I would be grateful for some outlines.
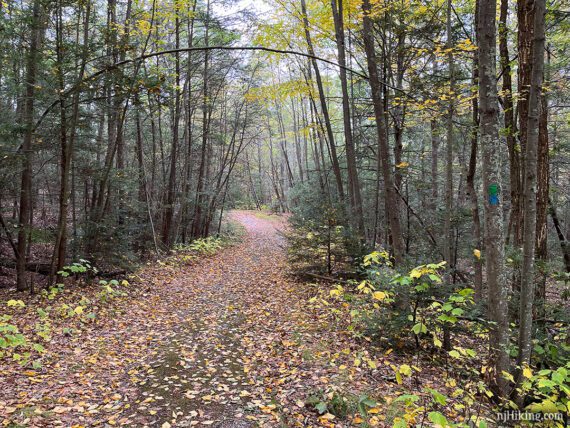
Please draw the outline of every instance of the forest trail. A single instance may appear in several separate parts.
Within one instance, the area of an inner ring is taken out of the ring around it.
[[[302,312],[300,300],[293,296],[290,283],[285,274],[287,268],[283,238],[278,234],[285,226],[284,218],[245,211],[233,211],[230,216],[245,227],[247,234],[239,244],[224,248],[211,256],[198,258],[186,263],[175,258],[150,265],[141,271],[127,298],[113,299],[110,305],[97,303],[98,296],[89,288],[65,290],[65,307],[75,307],[73,299],[89,298],[98,309],[94,322],[78,322],[66,317],[60,321],[62,325],[50,324],[51,340],[42,368],[37,371],[24,371],[14,367],[0,365],[0,421],[11,426],[130,426],[145,427],[194,426],[232,427],[279,426],[279,409],[275,403],[283,403],[287,396],[299,397],[302,387],[296,382],[287,381],[287,376],[298,371],[297,351],[285,349],[292,346]],[[34,328],[34,321],[26,322],[26,312],[19,313],[25,331]],[[57,299],[50,302],[53,309],[61,307]],[[35,306],[29,301],[24,311]],[[67,328],[68,334],[59,334]]]
[[[285,218],[248,211],[233,211],[230,216],[245,227],[247,233],[240,243],[224,248],[213,255],[185,261],[183,254],[150,264],[135,276],[124,297],[101,301],[98,286],[68,287],[51,302],[39,296],[32,297],[16,316],[25,335],[38,328],[49,328],[51,337],[41,367],[35,370],[23,370],[15,364],[0,366],[0,421],[7,427],[88,427],[97,426],[160,427],[265,427],[350,426],[356,409],[348,409],[348,419],[341,423],[330,414],[319,416],[309,398],[342,393],[352,397],[375,394],[380,383],[385,394],[397,385],[384,379],[393,378],[390,367],[379,362],[373,369],[356,363],[370,354],[348,333],[342,317],[315,301],[316,289],[288,275],[285,241],[280,233],[285,227]],[[47,303],[53,315],[41,326],[34,311]],[[78,305],[85,305],[81,315],[64,315]],[[96,314],[92,319],[84,317],[92,312]],[[379,416],[371,426],[379,426]]]
[[[238,211],[231,214],[232,219],[241,223],[248,231],[243,243],[224,250],[200,263],[200,268],[191,267],[184,271],[168,285],[173,300],[166,305],[176,308],[178,319],[168,341],[151,360],[145,378],[139,383],[140,395],[133,406],[135,411],[130,419],[138,424],[153,426],[181,426],[210,425],[216,427],[248,427],[273,421],[276,425],[273,400],[278,391],[268,393],[264,384],[265,377],[270,371],[280,369],[281,361],[273,367],[270,358],[278,356],[276,349],[288,343],[288,319],[299,305],[288,290],[289,284],[284,274],[286,267],[282,238],[278,232],[285,226],[281,218],[261,218],[252,212]]]

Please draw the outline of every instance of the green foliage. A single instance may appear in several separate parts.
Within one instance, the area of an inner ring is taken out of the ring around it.
[[[490,426],[488,420],[480,414],[481,410],[474,400],[476,396],[466,393],[464,389],[458,388],[452,398],[432,388],[425,388],[418,394],[402,394],[393,401],[387,413],[387,418],[394,428],[408,428],[428,419],[434,427],[445,428],[486,428]],[[459,422],[451,414],[456,415],[458,411],[463,411],[465,415]],[[466,407],[462,400],[466,400],[472,407]]]
[[[41,291],[42,296],[48,299],[49,300],[54,300],[57,296],[58,295],[63,292],[64,288],[64,284],[59,283],[50,287],[47,290],[45,289]]]
[[[38,355],[44,353],[45,349],[41,344],[30,341],[19,329],[19,327],[11,322],[13,316],[5,314],[0,314],[0,358],[8,357],[17,362],[23,366],[27,365],[34,354]],[[9,300],[5,305],[17,310],[25,307],[25,303],[20,300]]]
[[[22,347],[27,344],[26,338],[21,334],[17,326],[9,323],[12,317],[8,315],[2,315],[0,318],[0,357],[4,356],[8,352],[14,352],[20,347]]]
[[[324,195],[314,191],[314,187],[307,185],[294,188],[293,197],[298,201],[289,220],[290,228],[286,235],[288,243],[288,255],[293,268],[299,271],[310,271],[320,273],[330,273],[334,271],[350,269],[363,254],[363,248],[355,233],[348,225],[344,207],[340,203],[328,200]]]
[[[349,413],[349,404],[348,399],[337,392],[333,392],[325,395],[315,395],[308,398],[306,404],[314,408],[321,415],[329,413],[340,418],[345,418]]]
[[[473,321],[471,312],[474,308],[473,289],[445,287],[441,274],[444,263],[420,265],[405,273],[396,273],[391,267],[388,254],[384,251],[376,251],[364,257],[362,267],[366,279],[359,283],[346,286],[336,285],[328,293],[332,298],[341,299],[350,310],[349,332],[358,337],[385,337],[388,331],[398,343],[407,338],[413,337],[416,345],[414,351],[443,348],[443,333],[466,328],[472,336],[482,333],[486,337],[485,327]],[[413,381],[422,370],[412,363],[396,365],[390,364],[397,384],[407,388],[407,384],[416,394],[403,394],[393,401],[387,415],[387,420],[396,427],[412,426],[420,421],[430,421],[434,426],[451,427],[488,427],[489,422],[481,411],[481,397],[494,398],[494,394],[483,379],[490,369],[482,363],[479,355],[475,350],[465,346],[465,342],[456,341],[455,346],[451,344],[443,355],[446,363],[445,385],[452,394],[442,392],[432,388],[426,388],[418,394]],[[531,412],[569,412],[570,391],[570,366],[568,362],[569,348],[566,344],[568,337],[566,329],[557,329],[554,336],[535,342],[533,364],[543,368],[535,373],[528,367],[523,370],[523,380],[519,388],[518,395],[525,398],[524,410]],[[514,383],[514,376],[509,373],[502,373],[505,377]],[[455,421],[452,415],[462,414],[462,421]],[[518,408],[514,402],[506,402],[513,410]],[[379,320],[374,325],[369,320]]]
[[[200,255],[212,255],[222,248],[222,243],[220,238],[211,237],[195,239],[188,247],[189,250],[197,253]]]
[[[9,307],[13,307],[22,308],[26,306],[24,302],[21,300],[10,300],[7,302],[7,306]]]
[[[120,297],[126,296],[127,294],[126,292],[119,289],[120,286],[126,287],[130,284],[125,280],[120,283],[116,280],[105,281],[107,280],[102,280],[98,283],[101,286],[101,290],[98,294],[99,299],[103,302],[106,302],[115,298]],[[82,311],[78,314],[80,314],[84,311]]]
[[[320,391],[308,397],[305,404],[320,415],[332,415],[340,419],[348,419],[355,415],[359,415],[357,420],[361,418],[367,418],[371,414],[378,413],[376,407],[378,403],[376,400],[365,394],[357,395],[343,392],[334,388],[329,391]]]
[[[551,327],[551,331],[556,331],[553,335],[548,332],[538,332],[537,338],[534,342],[533,364],[541,368],[554,368],[563,365],[570,360],[570,333],[565,323],[559,323]]]
[[[366,278],[355,289],[365,299],[356,299],[351,303],[355,307],[353,313],[355,320],[364,324],[367,335],[386,337],[399,341],[412,334],[417,348],[424,341],[430,342],[438,348],[442,347],[441,337],[444,329],[451,329],[458,323],[459,319],[473,308],[473,290],[469,288],[453,289],[444,284],[441,273],[445,263],[421,265],[404,274],[397,273],[392,269],[387,251],[376,251],[364,257],[362,267]]]
[[[525,410],[538,413],[560,413],[570,415],[570,361],[565,364],[555,369],[545,369],[534,372],[527,367],[522,370],[523,380],[518,389],[519,395],[525,397],[525,401],[526,405]]]
[[[113,268],[131,270],[138,263],[140,256],[137,252],[141,253],[151,250],[153,240],[144,226],[135,221],[124,222],[118,226],[116,222],[116,217],[111,216],[94,223],[88,217],[81,226],[83,238],[79,244],[90,250],[86,255],[92,264],[106,270],[112,270]],[[124,215],[125,206],[122,211],[115,205],[113,209],[117,216]],[[124,187],[127,185],[116,177],[117,187]]]
[[[189,261],[195,258],[195,256],[209,256],[214,254],[223,247],[223,241],[221,238],[213,237],[208,237],[206,238],[200,238],[195,240],[188,244],[177,244],[175,247],[175,252],[182,253],[181,260],[184,261]]]
[[[65,278],[75,274],[76,278],[81,274],[85,274],[88,273],[97,274],[98,272],[97,268],[93,267],[90,262],[84,259],[80,259],[79,262],[75,262],[70,265],[64,266],[61,271],[58,271],[58,275]]]

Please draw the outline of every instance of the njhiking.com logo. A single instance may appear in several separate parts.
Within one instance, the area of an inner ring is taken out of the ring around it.
[[[537,422],[556,421],[563,422],[563,413],[549,413],[533,412],[529,412],[514,410],[504,411],[496,413],[498,423],[499,422]]]

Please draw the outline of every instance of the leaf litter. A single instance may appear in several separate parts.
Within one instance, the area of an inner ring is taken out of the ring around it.
[[[188,263],[162,263],[142,269],[128,296],[100,309],[95,322],[80,325],[72,337],[54,333],[43,366],[38,370],[26,371],[4,361],[0,363],[0,418],[5,426],[100,426],[183,427],[187,426],[244,427],[266,426],[270,427],[349,426],[365,422],[373,426],[384,426],[379,408],[371,408],[372,419],[365,421],[357,415],[342,421],[330,413],[320,414],[307,403],[313,394],[342,392],[392,395],[397,388],[387,358],[394,359],[395,355],[374,357],[334,319],[326,308],[308,303],[315,291],[287,274],[287,263],[281,231],[285,226],[284,219],[259,218],[250,212],[236,211],[231,216],[248,230],[242,244],[226,248],[212,256]],[[30,322],[28,313],[21,319]]]

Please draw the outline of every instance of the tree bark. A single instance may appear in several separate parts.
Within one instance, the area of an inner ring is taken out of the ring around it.
[[[355,226],[361,238],[364,238],[364,222],[361,193],[356,158],[356,154],[352,131],[350,107],[347,79],[346,67],[344,25],[343,12],[343,0],[331,0],[331,5],[334,22],[338,58],[340,78],[341,83],[343,120],[347,165],[349,198]]]
[[[546,281],[547,273],[546,264],[548,260],[548,208],[549,186],[550,171],[549,154],[548,109],[548,99],[544,90],[539,101],[541,105],[539,121],[539,131],[537,155],[537,195],[536,208],[537,212],[536,225],[536,243],[535,245],[536,257],[539,262],[536,278],[536,291],[535,295],[538,303],[539,317],[543,317],[543,313],[546,296]],[[548,85],[548,76],[545,74],[545,85]],[[549,64],[550,56],[549,51],[547,49],[547,59]]]
[[[529,364],[532,348],[532,326],[534,290],[535,247],[537,211],[537,191],[536,187],[537,179],[537,154],[539,142],[540,102],[544,71],[545,21],[545,0],[534,0],[534,11],[531,82],[528,99],[528,118],[526,136],[524,198],[523,262],[522,266],[519,317],[519,332],[518,339],[519,353],[516,361],[519,368]]]
[[[32,183],[33,137],[34,133],[35,89],[37,77],[37,63],[42,35],[42,28],[41,24],[42,8],[40,0],[34,0],[32,8],[30,47],[27,54],[26,77],[25,82],[26,86],[23,113],[23,124],[25,129],[22,147],[23,156],[22,165],[20,195],[20,204],[18,224],[18,242],[17,249],[18,256],[16,264],[17,278],[17,291],[25,291],[28,287],[26,276],[26,266],[28,250],[28,241],[32,225]]]
[[[480,136],[482,151],[483,178],[486,194],[484,207],[485,219],[485,258],[488,292],[488,303],[489,317],[493,322],[490,333],[490,356],[493,375],[491,386],[500,397],[505,397],[508,392],[508,382],[502,374],[509,371],[510,363],[508,351],[509,347],[508,306],[508,290],[505,279],[504,254],[503,205],[501,198],[501,164],[500,160],[501,142],[499,135],[499,113],[496,71],[496,0],[479,0],[477,28],[479,44],[478,54],[479,70],[479,104]]]
[[[394,184],[392,166],[390,158],[386,130],[386,126],[382,98],[382,87],[379,79],[374,42],[372,21],[370,16],[371,10],[370,0],[363,0],[362,6],[363,14],[363,39],[365,50],[369,75],[369,81],[371,89],[371,93],[375,116],[378,142],[378,155],[381,159],[386,208],[389,216],[390,231],[391,231],[394,260],[395,264],[399,266],[403,261],[404,244],[401,230],[397,196]]]
[[[315,56],[315,54],[309,29],[309,24],[305,0],[301,0],[302,19],[308,51],[311,57],[311,61],[315,74],[320,103],[328,139],[334,176],[335,176],[337,190],[340,200],[344,201],[344,189],[342,177],[336,149],[335,141],[329,114],[328,107],[325,95],[321,76]]]
[[[70,176],[72,168],[73,153],[79,115],[79,91],[73,94],[72,103],[73,107],[71,120],[69,125],[70,135],[67,135],[65,100],[62,96],[60,99],[61,127],[60,133],[61,137],[60,193],[58,227],[52,261],[52,270],[50,274],[49,282],[53,282],[54,274],[64,268],[67,250],[67,221],[70,191]],[[63,93],[65,86],[63,64],[64,59],[63,42],[63,5],[60,4],[58,13],[57,50],[60,93]],[[76,81],[79,82],[83,80],[88,56],[88,49],[89,25],[91,13],[91,2],[87,1],[85,7],[84,26],[80,67]]]
[[[453,182],[453,123],[454,109],[455,87],[455,79],[454,62],[452,50],[453,48],[451,26],[451,21],[452,5],[451,0],[447,0],[447,15],[446,32],[447,36],[446,47],[449,52],[447,55],[449,71],[448,70],[449,86],[449,102],[447,115],[446,134],[446,154],[445,177],[446,177],[445,196],[444,231],[443,229],[444,241],[443,249],[444,251],[444,258],[449,269],[453,269],[453,232],[451,223],[451,219],[453,214],[453,193],[454,189]]]
[[[570,244],[566,238],[562,229],[557,213],[556,208],[552,202],[552,201],[549,197],[549,212],[551,216],[559,241],[564,261],[566,272],[570,273]]]
[[[166,194],[165,209],[162,230],[162,241],[165,246],[169,248],[174,238],[172,235],[172,227],[174,211],[178,154],[180,111],[180,96],[181,92],[180,83],[180,58],[179,53],[175,53],[175,84],[174,109],[172,121],[172,141],[170,157],[170,163],[168,184]],[[178,16],[179,10],[176,8],[175,29],[175,43],[176,49],[180,49],[180,20]]]
[[[499,44],[500,62],[502,77],[503,106],[505,130],[510,166],[509,170],[510,188],[510,197],[511,207],[509,224],[506,239],[510,243],[510,236],[513,235],[513,244],[518,247],[522,242],[521,189],[522,185],[521,174],[521,166],[520,145],[518,145],[516,140],[517,128],[514,116],[514,109],[512,95],[512,84],[511,69],[508,45],[508,28],[507,24],[508,14],[508,0],[501,0],[500,10],[499,33]]]
[[[192,237],[199,237],[203,236],[203,212],[205,182],[207,155],[207,145],[209,137],[209,128],[210,104],[208,91],[209,87],[208,79],[209,71],[209,51],[205,51],[204,56],[203,84],[202,127],[202,136],[200,162],[197,181],[195,206],[192,233]],[[204,44],[208,47],[209,39],[209,23],[210,1],[208,0],[206,10],[205,35]]]
[[[469,163],[466,179],[467,194],[471,207],[471,211],[473,222],[473,241],[475,249],[483,252],[483,243],[477,191],[475,183],[477,164],[478,142],[478,128],[479,124],[478,105],[478,99],[475,97],[472,102],[472,116],[473,128],[471,136],[471,145]],[[483,298],[483,267],[481,257],[474,257],[474,279],[475,301],[480,302]],[[476,52],[473,56],[473,76],[472,80],[474,88],[478,84],[479,76],[478,57]]]

